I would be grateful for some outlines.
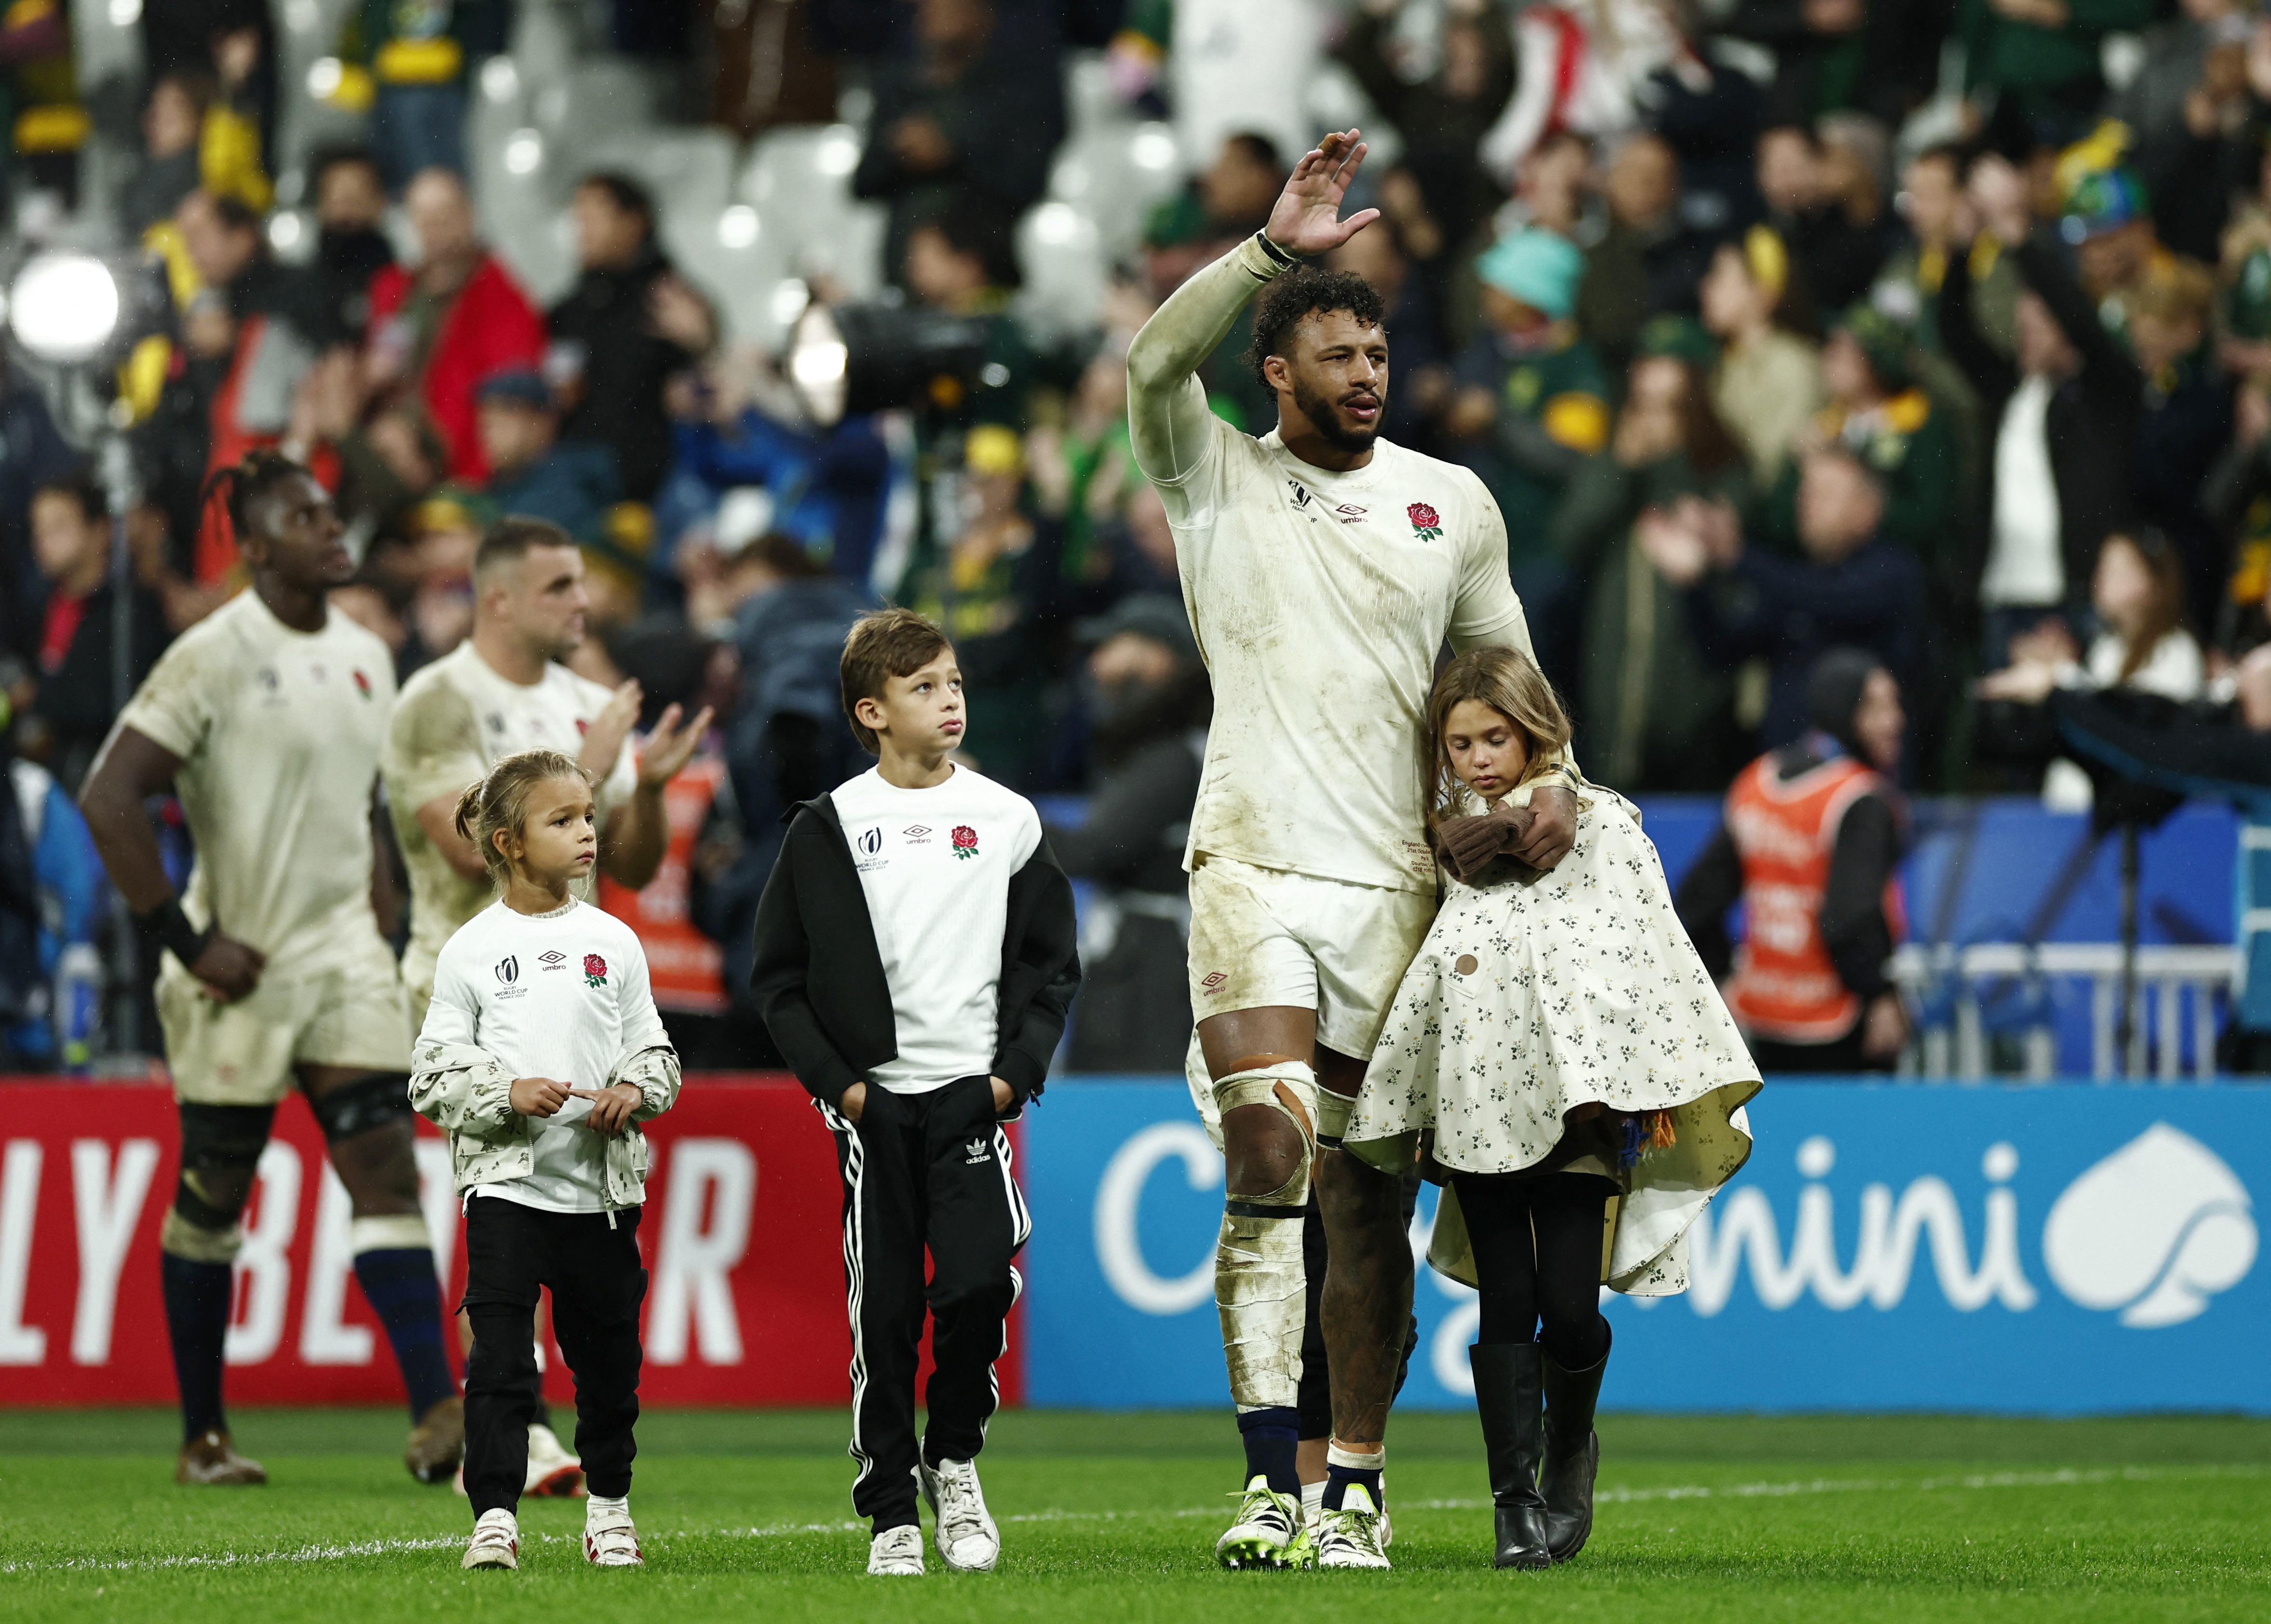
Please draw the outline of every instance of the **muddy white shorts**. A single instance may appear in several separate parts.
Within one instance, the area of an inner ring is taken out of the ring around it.
[[[221,1003],[168,955],[158,981],[155,995],[176,1099],[194,1103],[251,1106],[278,1103],[293,1089],[300,1064],[346,1067],[376,1072],[409,1072],[413,1034],[407,1002],[395,960],[383,940],[372,931],[366,942],[354,942],[328,967],[291,974],[291,967],[272,963],[251,995],[235,1003]]]
[[[1200,1023],[1217,1014],[1267,1006],[1300,1006],[1316,1011],[1318,1045],[1354,1059],[1368,1061],[1405,970],[1425,938],[1438,905],[1433,895],[1369,886],[1273,869],[1202,853],[1195,856],[1190,877],[1189,980],[1194,1018]]]

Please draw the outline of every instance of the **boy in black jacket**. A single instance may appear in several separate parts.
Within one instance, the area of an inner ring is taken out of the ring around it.
[[[973,1465],[999,1394],[992,1369],[1020,1283],[1011,1261],[1031,1230],[1002,1125],[1039,1093],[1079,979],[1072,893],[1028,801],[949,760],[964,731],[963,689],[951,645],[933,623],[896,608],[862,618],[848,635],[840,665],[844,702],[853,729],[878,767],[796,808],[758,908],[751,987],[775,1042],[835,1135],[845,1188],[845,1250],[853,1350],[854,1508],[873,1521],[870,1574],[919,1575],[924,1570],[916,1488],[933,1506],[939,1555],[950,1568],[992,1570],[1000,1546]],[[934,1330],[927,1430],[917,1450],[913,1388],[927,1297]],[[935,1268],[926,1294],[925,1245]]]

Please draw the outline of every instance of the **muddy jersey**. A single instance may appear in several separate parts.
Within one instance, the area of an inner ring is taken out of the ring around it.
[[[314,634],[288,628],[249,589],[177,638],[151,672],[119,720],[182,759],[175,781],[197,853],[182,906],[194,924],[215,926],[266,955],[263,981],[286,982],[329,969],[377,940],[371,903],[373,786],[395,693],[391,655],[380,638],[335,609]]]
[[[1129,354],[1132,427],[1138,464],[1160,489],[1173,531],[1183,597],[1217,701],[1188,850],[1330,879],[1433,893],[1436,871],[1424,838],[1424,718],[1440,647],[1531,646],[1522,607],[1508,576],[1506,531],[1493,501],[1473,473],[1381,440],[1366,467],[1339,473],[1314,466],[1287,452],[1274,430],[1256,441],[1211,414],[1193,369],[1221,340],[1244,304],[1277,269],[1250,240],[1186,282],[1139,334]]]
[[[495,900],[488,878],[468,879],[453,869],[418,822],[418,809],[443,796],[453,798],[483,777],[496,760],[540,747],[577,757],[586,729],[612,697],[608,689],[553,662],[535,685],[512,682],[495,673],[468,640],[451,653],[419,670],[404,687],[385,743],[383,770],[391,814],[412,883],[412,931],[402,967],[406,983],[416,988],[429,986],[442,946],[457,929]],[[596,794],[597,819],[603,831],[609,815],[629,800],[636,786],[635,754],[628,741]],[[597,872],[576,889],[580,900],[592,902]]]

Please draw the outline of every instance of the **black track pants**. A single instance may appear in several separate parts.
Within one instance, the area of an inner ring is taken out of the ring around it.
[[[592,1494],[613,1498],[629,1494],[642,1360],[638,1318],[648,1280],[637,1246],[638,1207],[606,1213],[554,1213],[498,1197],[475,1196],[466,1203],[467,1280],[464,1303],[473,1333],[465,1378],[465,1487],[474,1513],[516,1507],[527,1476],[527,1430],[541,1393],[533,1342],[533,1316],[541,1288],[552,1291],[552,1330],[576,1383],[577,1418],[576,1446]]]
[[[853,1354],[854,1507],[878,1531],[917,1522],[915,1384],[926,1307],[931,1318],[934,1366],[927,1393],[927,1430],[920,1446],[929,1462],[975,1457],[999,1397],[994,1363],[1005,1349],[1005,1319],[1022,1285],[1011,1261],[1030,1233],[1030,1215],[1012,1174],[1009,1137],[994,1116],[989,1078],[973,1076],[923,1094],[895,1094],[871,1085],[857,1124],[826,1105],[820,1108],[836,1139],[844,1188],[844,1248]]]

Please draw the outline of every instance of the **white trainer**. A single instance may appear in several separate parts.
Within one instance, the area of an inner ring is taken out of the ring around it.
[[[997,1564],[1001,1544],[998,1527],[987,1510],[974,1461],[947,1459],[934,1469],[919,1464],[919,1478],[923,1498],[931,1507],[935,1519],[934,1538],[941,1558],[950,1570],[992,1572]]]
[[[480,1515],[461,1561],[461,1568],[467,1570],[484,1569],[517,1570],[518,1531],[515,1512],[499,1507]]]
[[[523,1494],[540,1497],[572,1497],[585,1493],[584,1473],[578,1458],[565,1448],[555,1432],[547,1425],[532,1424],[528,1428],[528,1462]]]
[[[1305,1568],[1314,1564],[1316,1549],[1303,1522],[1301,1502],[1297,1497],[1271,1491],[1266,1478],[1258,1474],[1253,1477],[1240,1497],[1240,1507],[1233,1524],[1216,1543],[1217,1560],[1226,1568]]]
[[[920,1528],[913,1524],[897,1526],[873,1537],[867,1570],[870,1576],[921,1576],[925,1571]]]
[[[644,1560],[626,1499],[610,1500],[595,1497],[589,1499],[582,1546],[586,1561],[601,1568],[644,1567]]]
[[[1370,1493],[1362,1484],[1350,1484],[1345,1490],[1343,1507],[1322,1512],[1322,1526],[1316,1541],[1318,1567],[1328,1568],[1387,1569],[1392,1566],[1380,1536],[1383,1516],[1375,1509]]]

